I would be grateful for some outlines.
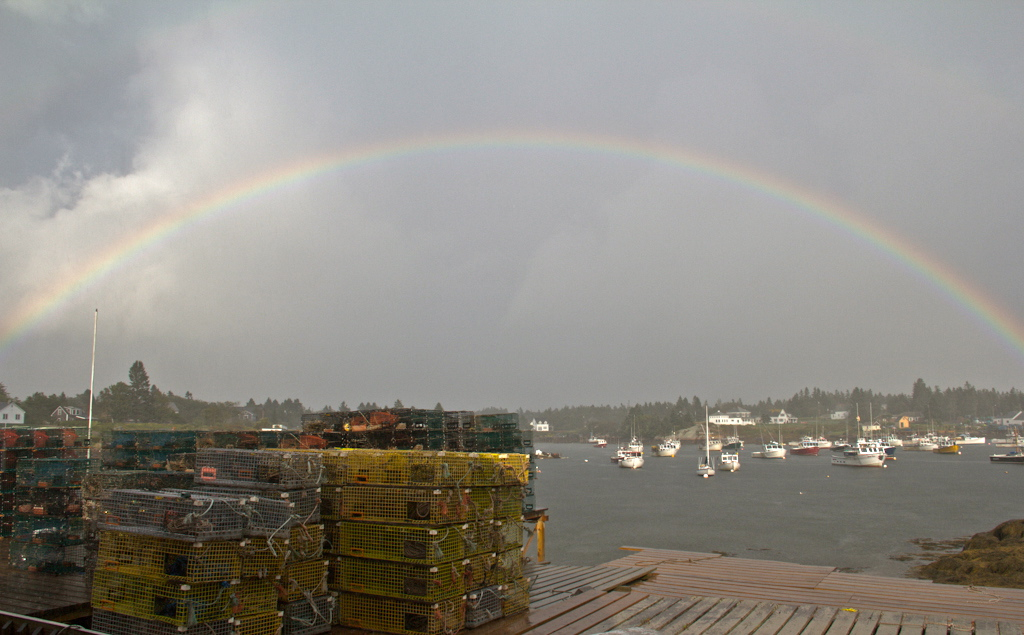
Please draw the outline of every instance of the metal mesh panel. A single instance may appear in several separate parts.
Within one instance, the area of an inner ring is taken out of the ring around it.
[[[244,540],[241,547],[244,577],[257,577],[276,576],[283,573],[286,562],[318,559],[322,558],[324,543],[324,525],[301,525],[293,527],[287,533],[277,537],[255,537]]]
[[[502,608],[504,592],[504,586],[498,585],[473,590],[467,594],[466,604],[465,627],[473,628],[502,617],[503,615]]]
[[[494,585],[505,584],[523,576],[523,557],[520,549],[514,549],[503,552],[477,555],[468,558],[469,562],[466,568],[467,588],[471,589]]]
[[[11,566],[17,569],[36,572],[43,572],[59,574],[82,571],[85,563],[85,549],[84,545],[41,544],[12,541],[9,548]]]
[[[106,499],[99,501],[98,526],[102,529],[110,529],[194,541],[233,540],[243,538],[247,518],[243,499],[209,494],[164,491],[114,490]]]
[[[328,562],[324,560],[309,560],[287,563],[277,586],[280,600],[288,602],[296,601],[306,597],[310,597],[327,593],[328,569]]]
[[[465,605],[461,597],[432,604],[428,603],[351,593],[341,593],[339,597],[339,623],[345,626],[405,635],[446,635],[460,631],[464,627]]]
[[[180,628],[163,622],[154,621],[104,610],[94,609],[92,613],[91,630],[114,635],[232,635],[232,626],[227,619],[223,619]]]
[[[236,580],[242,577],[240,547],[237,542],[220,541],[205,543],[196,543],[115,531],[106,531],[101,533],[96,565],[97,569],[146,578],[192,584]]]
[[[283,611],[281,635],[312,635],[329,632],[335,620],[337,607],[337,598],[332,594],[328,594],[278,605]]]
[[[428,602],[436,602],[464,595],[467,588],[466,569],[470,562],[464,560],[433,565],[420,565],[340,556],[331,561],[329,583],[331,590],[365,593],[379,596]]]
[[[471,458],[464,453],[405,450],[366,450],[354,449],[332,452],[338,460],[348,463],[344,474],[345,484],[359,484],[440,487],[465,487],[469,481]]]
[[[470,490],[470,499],[469,519],[482,521],[520,518],[522,513],[523,487],[481,487]]]
[[[522,517],[509,519],[492,521],[488,526],[487,533],[489,540],[490,548],[495,551],[504,551],[522,547],[525,525]]]
[[[275,635],[279,633],[282,626],[282,612],[277,610],[269,610],[256,613],[239,616],[237,616],[231,620],[234,627],[233,635]]]
[[[196,484],[237,486],[262,489],[307,489],[320,487],[323,475],[322,459],[318,452],[295,452],[276,449],[255,450],[207,448],[197,451],[195,478]]]
[[[94,608],[161,622],[177,626],[188,626],[236,616],[275,610],[277,594],[271,581],[245,580],[237,584],[228,582],[193,584],[159,581],[97,569],[93,578],[91,603]]]
[[[19,488],[16,492],[16,498],[13,503],[16,512],[25,516],[47,516],[64,518],[82,515],[82,503],[81,490],[68,488]]]
[[[336,521],[342,519],[342,514],[343,496],[344,488],[340,486],[329,485],[321,488],[321,519],[327,521]]]
[[[18,515],[14,520],[12,531],[13,540],[22,542],[40,544],[68,545],[81,544],[84,539],[84,530],[82,518],[28,517]]]
[[[439,525],[466,521],[470,503],[468,490],[452,488],[410,488],[383,486],[348,486],[343,489],[342,508],[339,515],[345,520],[359,520],[426,525]]]
[[[77,458],[33,458],[20,460],[17,465],[17,485],[21,487],[80,487],[85,476],[88,472],[97,468],[99,463],[91,459]]]
[[[476,536],[469,525],[448,525],[433,527],[394,525],[356,521],[341,521],[326,526],[327,549],[333,554],[421,564],[433,564],[462,559],[467,553],[467,546],[477,547]]]
[[[104,496],[113,490],[120,489],[153,490],[166,489],[190,489],[193,482],[193,474],[177,472],[158,472],[139,470],[103,470],[88,473],[83,480],[82,489],[83,497],[87,499],[96,499]]]
[[[246,533],[251,536],[263,536],[272,537],[286,534],[293,526],[317,523],[320,521],[320,488],[284,491],[262,490],[263,491],[244,490],[237,488],[213,487],[201,485],[192,491],[226,495],[232,494],[245,496],[248,519],[246,526]]]
[[[522,576],[512,580],[504,586],[504,590],[502,611],[504,615],[508,616],[523,612],[529,608],[530,600],[530,582],[528,578]]]

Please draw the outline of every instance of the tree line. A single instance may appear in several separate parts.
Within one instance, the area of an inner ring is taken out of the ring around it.
[[[190,391],[179,397],[171,391],[164,392],[152,383],[142,361],[135,361],[128,370],[128,382],[118,382],[99,391],[92,405],[94,422],[117,424],[143,423],[202,429],[251,426],[268,427],[277,423],[288,427],[299,427],[305,409],[300,400],[291,398],[280,401],[268,398],[260,405],[251,397],[243,407],[236,402],[203,401],[194,397]],[[0,403],[14,401],[24,409],[26,424],[37,426],[53,423],[52,414],[60,407],[76,407],[89,414],[89,389],[76,395],[35,393],[23,399],[16,399],[9,395],[4,385],[0,382]]]
[[[956,388],[930,387],[919,377],[912,386],[910,393],[885,394],[862,388],[828,391],[817,388],[804,388],[787,399],[766,399],[747,404],[741,399],[711,402],[697,397],[679,397],[674,401],[611,405],[567,406],[542,410],[518,410],[522,428],[532,420],[547,421],[555,431],[574,431],[616,438],[629,437],[633,428],[642,431],[644,437],[665,436],[703,422],[705,405],[711,413],[746,409],[754,420],[763,421],[782,410],[803,420],[828,418],[835,411],[848,411],[851,424],[858,406],[864,421],[869,411],[878,416],[896,416],[911,412],[937,425],[961,425],[1012,416],[1024,409],[1024,392],[1012,388],[1008,391],[977,388],[968,383]],[[93,404],[93,421],[112,423],[153,423],[204,429],[247,424],[253,420],[262,427],[276,424],[299,427],[302,414],[309,411],[296,397],[280,401],[268,398],[261,404],[250,398],[247,403],[204,401],[187,392],[182,396],[162,391],[152,383],[141,360],[129,367],[128,382],[118,382],[99,391]],[[15,399],[0,382],[0,403],[15,401],[26,411],[26,421],[33,426],[51,422],[51,415],[59,406],[76,406],[86,411],[90,402],[88,389],[76,395],[35,393],[24,399]],[[361,410],[382,408],[374,402],[360,402],[354,409]],[[338,407],[324,406],[321,410],[350,410],[343,400]],[[499,408],[485,408],[481,413],[505,411]],[[392,407],[404,407],[399,398]],[[433,409],[444,410],[440,402]]]
[[[828,391],[817,388],[804,388],[787,399],[768,398],[752,403],[744,403],[743,399],[703,401],[696,395],[691,398],[679,397],[676,401],[610,406],[572,406],[534,411],[519,409],[521,425],[526,426],[533,420],[548,422],[555,433],[570,431],[621,439],[630,437],[634,428],[646,438],[664,437],[704,421],[706,405],[710,413],[748,410],[755,421],[767,422],[769,417],[782,411],[804,420],[831,420],[832,412],[847,411],[848,423],[853,423],[858,407],[863,421],[867,421],[869,412],[878,417],[890,418],[913,413],[922,420],[945,426],[986,423],[996,418],[1011,417],[1024,409],[1024,393],[1014,388],[1004,392],[993,389],[980,389],[968,383],[956,388],[929,387],[920,377],[914,383],[910,393],[886,394],[862,388]]]

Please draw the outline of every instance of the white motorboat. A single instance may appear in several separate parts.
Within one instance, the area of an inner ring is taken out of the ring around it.
[[[645,459],[642,451],[639,451],[626,449],[624,450],[620,450],[620,457],[617,464],[622,468],[635,469],[643,467]]]
[[[657,457],[675,457],[682,445],[677,441],[671,440],[667,440],[657,445],[652,447],[652,454]]]
[[[870,467],[883,467],[885,462],[885,452],[880,446],[864,445],[859,445],[850,447],[840,452],[833,452],[831,459],[831,464],[838,465]]]
[[[786,459],[787,451],[786,447],[775,441],[769,441],[763,444],[763,451],[753,452],[752,455],[755,458],[778,459]]]
[[[986,443],[986,437],[982,436],[981,437],[969,435],[964,435],[956,438],[955,440],[958,445],[969,445],[980,444],[982,445]]]
[[[723,451],[720,456],[718,468],[725,471],[734,472],[740,468],[739,454],[727,451]]]

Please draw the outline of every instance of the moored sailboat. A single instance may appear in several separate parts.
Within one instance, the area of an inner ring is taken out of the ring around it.
[[[710,451],[711,446],[709,433],[708,416],[707,408],[706,406],[705,439],[704,448],[705,452],[704,456],[700,458],[697,471],[698,474],[705,478],[715,475],[715,469],[714,464],[711,458]],[[721,446],[719,441],[719,448]]]

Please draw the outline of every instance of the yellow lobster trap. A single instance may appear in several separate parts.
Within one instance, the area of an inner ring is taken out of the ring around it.
[[[331,590],[341,592],[355,592],[400,599],[428,602],[437,602],[464,595],[467,588],[467,574],[468,560],[457,561],[432,565],[423,565],[340,556],[331,561],[329,583]]]
[[[237,580],[242,577],[242,562],[239,543],[230,541],[202,542],[188,542],[120,531],[103,531],[100,535],[96,566],[100,570],[147,578],[160,581],[170,581],[191,584]]]
[[[450,635],[464,629],[465,601],[460,597],[434,603],[420,602],[353,593],[340,593],[339,598],[339,625],[374,631],[380,631],[402,635]]]
[[[420,564],[433,564],[462,559],[467,553],[467,545],[476,545],[477,538],[473,527],[468,524],[457,524],[433,526],[400,525],[354,521],[339,521],[326,526],[326,540],[328,551],[332,554]]]

